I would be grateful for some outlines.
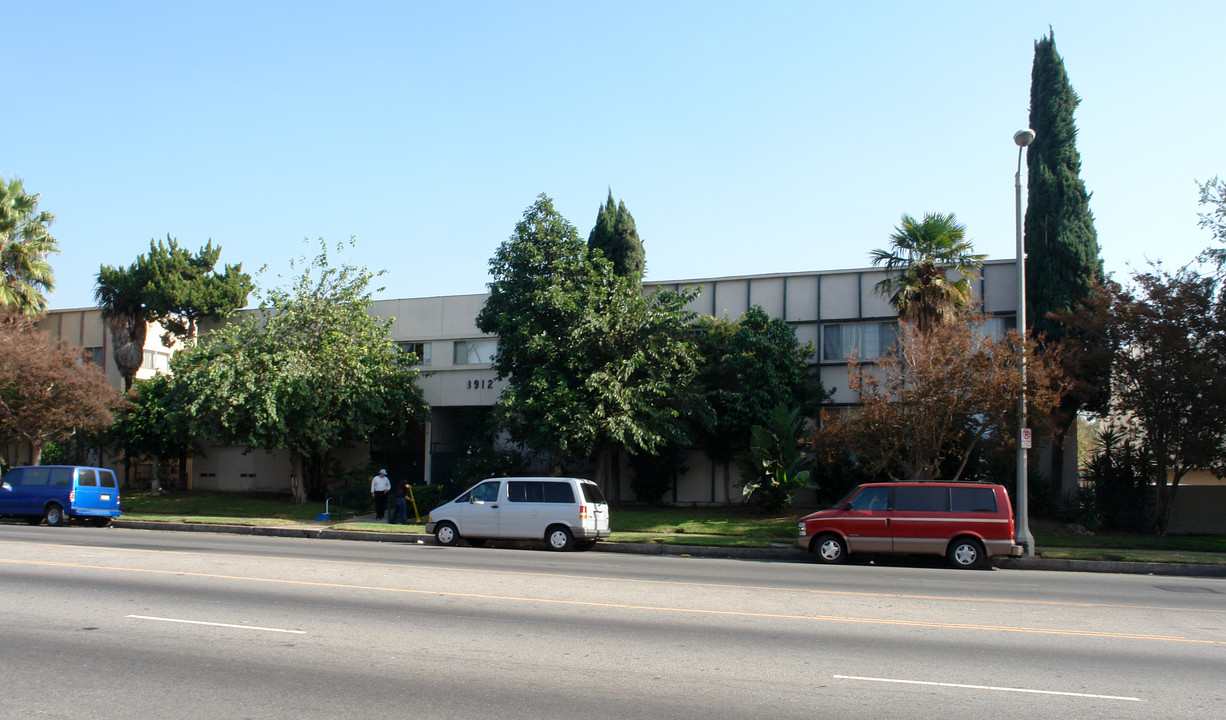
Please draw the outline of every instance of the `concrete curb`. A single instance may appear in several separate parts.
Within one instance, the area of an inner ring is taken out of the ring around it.
[[[170,522],[140,521],[117,519],[111,524],[118,528],[159,531],[204,532],[295,538],[309,538],[411,544],[434,544],[433,536],[414,533],[394,533],[364,530],[345,530],[334,527],[288,526],[255,526]],[[1037,558],[997,558],[993,566],[1003,569],[1132,574],[1221,578],[1226,577],[1226,565],[1049,559]],[[599,542],[594,551],[634,554],[684,557],[703,557],[782,562],[813,562],[810,554],[798,549],[721,547],[642,543]]]

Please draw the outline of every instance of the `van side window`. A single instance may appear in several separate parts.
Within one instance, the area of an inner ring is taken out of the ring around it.
[[[24,486],[46,486],[49,482],[50,472],[50,468],[42,467],[34,467],[30,468],[26,468],[23,474],[21,484]]]
[[[473,489],[472,494],[472,500],[479,502],[495,502],[498,498],[499,482],[488,482],[480,485]]]
[[[850,500],[851,510],[877,510],[884,511],[888,509],[889,503],[889,488],[883,487],[871,487],[866,488]]]
[[[60,486],[67,486],[72,484],[73,469],[68,467],[59,467],[51,469],[49,485]]]
[[[894,511],[929,512],[949,512],[949,488],[943,487],[904,486],[895,488]]]
[[[560,482],[542,482],[544,502],[551,503],[560,503],[573,504],[575,500],[574,492],[570,483]]]
[[[101,472],[99,473],[101,481],[100,486],[108,488],[116,488],[117,486],[116,479],[113,473],[109,472]]]
[[[97,487],[97,480],[95,471],[91,469],[82,468],[78,470],[78,486],[83,487]]]
[[[543,502],[543,496],[542,483],[538,481],[508,481],[507,495],[510,502],[531,502],[536,503]]]
[[[985,512],[994,513],[998,511],[996,495],[993,489],[984,487],[957,487],[951,489],[951,504],[954,512]]]

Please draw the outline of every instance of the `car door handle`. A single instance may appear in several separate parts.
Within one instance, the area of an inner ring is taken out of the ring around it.
[[[492,504],[489,506],[493,509],[496,509],[500,506],[497,504]]]

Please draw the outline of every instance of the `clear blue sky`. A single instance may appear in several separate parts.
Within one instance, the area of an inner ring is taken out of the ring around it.
[[[1082,104],[1076,114],[1083,168],[1106,266],[1119,278],[1151,257],[1183,265],[1212,241],[1196,224],[1198,182],[1226,172],[1221,42],[1226,2],[619,2],[73,2],[1,0],[8,101],[0,120],[0,175],[21,177],[56,219],[56,309],[90,305],[99,264],[125,265],[169,233],[193,251],[211,238],[223,247],[222,261],[271,268],[260,284],[278,285],[291,257],[315,254],[315,238],[358,241],[337,259],[386,271],[381,298],[484,292],[489,258],[542,191],[586,238],[610,187],[636,218],[652,280],[863,267],[905,213],[956,212],[979,251],[999,259],[1014,256],[1013,131],[1027,126],[1033,45],[1050,27]]]

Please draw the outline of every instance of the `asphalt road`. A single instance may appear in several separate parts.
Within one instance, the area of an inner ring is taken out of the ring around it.
[[[973,572],[934,567],[857,565],[833,567],[781,562],[401,544],[0,524],[0,716],[68,718],[703,718],[1171,718],[1221,718],[1226,688],[1226,579],[1002,570]]]

